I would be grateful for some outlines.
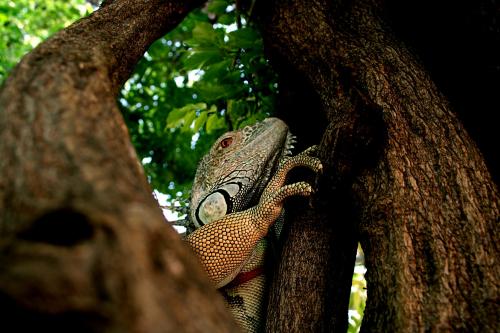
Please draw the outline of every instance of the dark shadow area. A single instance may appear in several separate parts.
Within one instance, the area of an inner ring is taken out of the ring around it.
[[[59,209],[46,214],[34,221],[28,229],[22,231],[18,234],[18,238],[34,242],[40,242],[60,246],[72,246],[92,238],[94,231],[93,227],[84,214],[68,209]]]
[[[500,25],[498,0],[473,0],[461,1],[445,0],[436,2],[431,0],[415,1],[404,1],[388,0],[387,5],[387,17],[397,37],[415,52],[441,91],[445,94],[467,130],[479,147],[496,183],[500,183],[500,161],[498,151],[498,133],[496,115],[500,110],[500,100],[498,96],[500,92]]]

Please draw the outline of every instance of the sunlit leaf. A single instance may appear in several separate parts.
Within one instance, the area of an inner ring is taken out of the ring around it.
[[[196,119],[194,123],[193,131],[196,132],[198,132],[205,124],[207,120],[208,114],[208,112],[206,111],[202,111]]]
[[[214,42],[216,37],[216,33],[211,24],[207,22],[198,22],[194,28],[192,32],[193,38],[199,41],[203,41],[208,43],[210,44]]]
[[[186,69],[196,69],[203,68],[208,65],[220,62],[223,60],[220,50],[216,48],[207,48],[199,49],[200,48],[190,51],[187,57],[184,61],[184,65]]]
[[[217,130],[225,127],[225,122],[223,118],[218,116],[215,114],[211,114],[210,116],[209,114],[206,124],[206,129],[208,133],[211,133]]]
[[[187,112],[186,116],[184,117],[183,122],[182,131],[184,131],[184,132],[189,130],[192,123],[196,116],[196,111],[194,110]]]
[[[196,111],[205,110],[207,106],[205,103],[197,103],[195,104],[188,104],[180,108],[176,108],[171,111],[168,115],[167,120],[167,128],[175,128],[184,125],[190,126],[194,118]]]

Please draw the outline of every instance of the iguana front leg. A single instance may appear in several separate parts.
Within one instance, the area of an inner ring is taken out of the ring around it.
[[[280,167],[267,186],[259,202],[256,206],[244,211],[229,214],[196,230],[187,237],[187,241],[197,255],[209,277],[217,288],[221,287],[232,281],[239,272],[257,244],[267,233],[269,228],[281,214],[285,199],[294,195],[308,196],[313,192],[310,185],[304,182],[300,182],[283,186],[287,173],[296,166],[306,166],[317,172],[321,170],[321,162],[316,158],[303,153],[286,160]]]

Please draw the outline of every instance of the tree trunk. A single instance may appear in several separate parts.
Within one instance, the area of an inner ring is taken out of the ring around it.
[[[283,96],[282,115],[305,145],[321,142],[321,156],[325,169],[312,208],[299,215],[290,208],[282,259],[271,288],[267,330],[271,332],[345,331],[350,281],[358,239],[363,244],[368,272],[368,303],[363,324],[364,331],[498,331],[498,238],[499,196],[479,153],[437,89],[413,56],[388,32],[376,1],[275,1],[271,3],[258,1],[267,49],[280,75],[280,90]],[[18,330],[164,332],[233,332],[236,328],[192,256],[172,229],[165,225],[132,148],[115,100],[118,90],[150,43],[176,25],[199,1],[145,1],[109,0],[104,8],[53,37],[24,58],[0,91],[0,305],[5,327],[15,325]]]
[[[341,302],[338,308],[346,307],[347,298],[327,299],[323,295],[333,295],[332,290],[345,287],[345,279],[329,271],[351,271],[355,258],[350,253],[359,236],[365,255],[367,269],[368,299],[362,330],[369,332],[458,331],[498,331],[500,314],[497,304],[499,298],[497,278],[500,272],[497,259],[498,245],[499,196],[480,153],[450,108],[446,100],[414,57],[389,31],[382,19],[382,9],[377,1],[276,1],[261,8],[259,14],[264,24],[266,49],[283,80],[279,90],[287,100],[283,103],[282,114],[299,137],[307,141],[316,137],[320,129],[325,129],[321,150],[325,171],[316,200],[319,223],[314,223],[309,215],[304,222],[293,219],[289,239],[284,246],[284,258],[274,284],[294,287],[271,289],[267,328],[269,332],[301,332],[311,326],[323,331],[346,331],[343,319],[332,320],[327,316],[338,312],[331,308],[313,306],[319,302],[325,306]],[[327,266],[331,257],[343,258],[335,263],[341,267]],[[332,227],[341,233],[333,244]],[[309,260],[316,255],[323,256],[323,263]],[[300,275],[289,270],[293,265],[300,266]],[[305,129],[306,124],[312,124],[313,131]],[[295,241],[314,238],[314,242]],[[315,281],[313,286],[303,281]]]
[[[128,136],[127,130],[116,104],[117,92],[149,45],[179,23],[187,13],[203,1],[143,1],[118,0],[106,2],[106,6],[62,31],[38,47],[23,59],[6,82],[0,94],[0,307],[4,327],[16,327],[16,331],[89,332],[232,332],[236,329],[220,298],[213,289],[194,258],[172,228],[166,225],[160,209],[154,200]]]

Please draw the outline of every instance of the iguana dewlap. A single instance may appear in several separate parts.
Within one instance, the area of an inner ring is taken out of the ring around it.
[[[262,302],[264,297],[266,277],[263,268],[267,243],[265,237],[269,229],[282,213],[285,199],[294,195],[309,196],[312,192],[311,186],[304,182],[284,185],[288,171],[298,166],[307,167],[316,172],[322,170],[321,162],[316,158],[308,155],[314,150],[313,146],[297,156],[289,156],[293,141],[293,137],[284,122],[276,118],[268,118],[261,122],[223,135],[215,142],[210,151],[200,162],[193,184],[190,215],[197,229],[187,237],[187,242],[192,247],[215,286],[220,289],[230,310],[245,332],[258,332],[262,325]]]

